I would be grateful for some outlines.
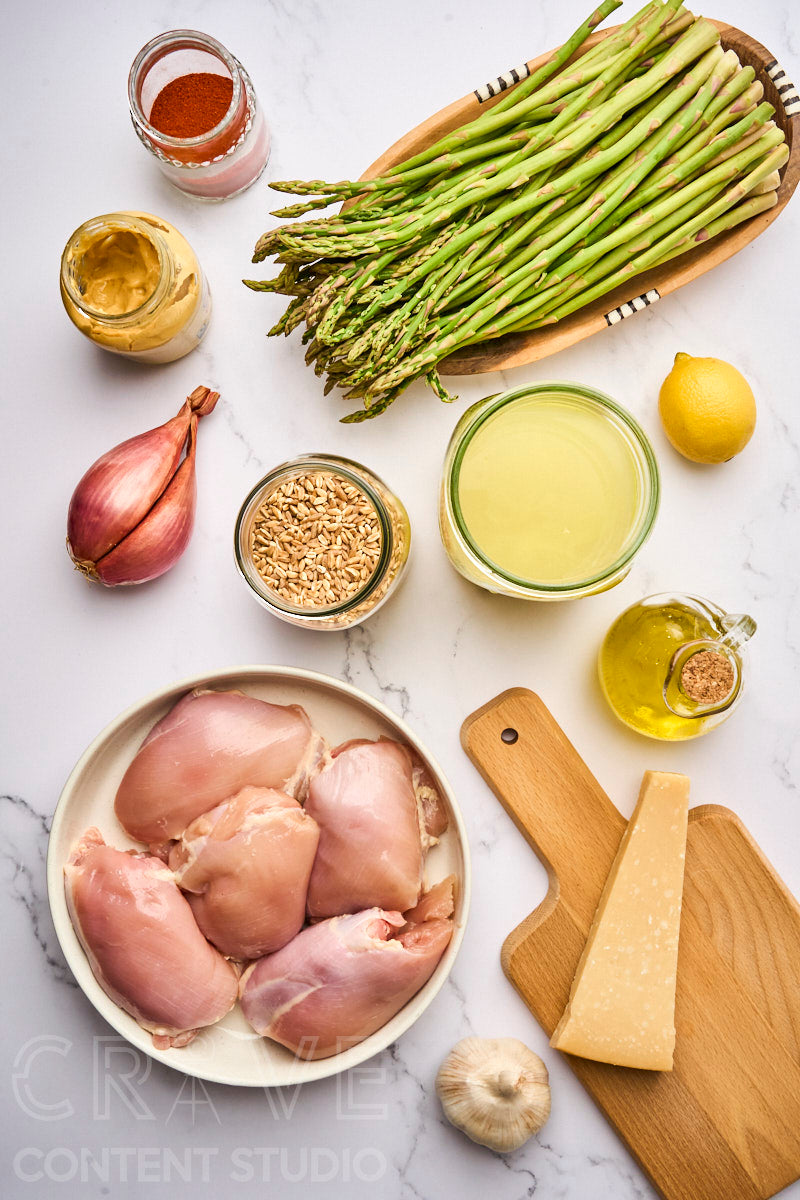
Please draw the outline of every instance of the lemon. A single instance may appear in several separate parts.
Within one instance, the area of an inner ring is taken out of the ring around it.
[[[659,399],[659,411],[666,434],[675,449],[692,461],[709,465],[729,460],[743,449],[752,436],[756,421],[756,409],[753,393],[748,383],[737,369],[725,361],[710,357],[695,357],[678,352],[672,369],[662,384]]]

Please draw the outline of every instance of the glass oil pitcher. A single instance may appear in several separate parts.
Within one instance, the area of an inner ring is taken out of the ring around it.
[[[744,663],[742,650],[757,628],[754,619],[745,615],[730,615],[709,601],[690,595],[676,593],[651,596],[625,610],[610,627],[600,650],[598,664],[601,687],[609,704],[618,718],[638,732],[655,739],[682,740],[705,734],[727,718],[742,695]]]

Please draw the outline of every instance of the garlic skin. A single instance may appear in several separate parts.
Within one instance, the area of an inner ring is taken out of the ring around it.
[[[67,524],[67,549],[77,569],[88,579],[112,586],[147,582],[168,570],[186,549],[193,528],[196,496],[195,459],[197,425],[199,418],[212,411],[220,394],[199,386],[188,398],[177,415],[163,425],[124,442],[99,458],[84,474],[70,500]]]
[[[551,1102],[547,1068],[541,1059],[519,1040],[512,1038],[489,1039],[470,1037],[459,1041],[442,1064],[436,1078],[436,1089],[446,1118],[475,1142],[500,1153],[507,1153],[520,1147],[545,1124],[550,1114]]]

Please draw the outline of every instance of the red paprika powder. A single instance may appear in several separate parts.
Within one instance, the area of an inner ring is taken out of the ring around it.
[[[233,82],[229,77],[210,73],[193,73],[172,79],[156,96],[149,118],[151,125],[161,133],[174,138],[193,138],[208,132],[221,122],[230,107],[233,91]]]
[[[269,153],[269,133],[251,81],[244,67],[217,40],[199,31],[183,29],[163,32],[145,45],[134,59],[127,84],[132,122],[142,144],[154,155],[164,176],[185,193],[209,200],[220,200],[239,193],[255,181],[264,169]]]

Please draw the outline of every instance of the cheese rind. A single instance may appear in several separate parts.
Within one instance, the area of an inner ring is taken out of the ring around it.
[[[570,999],[549,1044],[571,1054],[608,1063],[644,1069],[672,1070],[675,1039],[674,1013],[677,961],[688,814],[689,778],[677,773],[645,772],[635,812],[625,832],[605,886],[572,985]]]

